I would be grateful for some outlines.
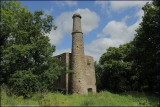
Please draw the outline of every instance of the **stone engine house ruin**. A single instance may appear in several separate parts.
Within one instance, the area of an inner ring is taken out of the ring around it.
[[[58,64],[65,67],[66,71],[69,70],[73,70],[74,73],[66,73],[62,75],[61,76],[55,83],[55,88],[61,90],[65,91],[66,94],[71,93],[76,93],[84,95],[88,94],[88,92],[91,92],[96,93],[96,80],[95,73],[94,62],[93,57],[84,55],[84,54],[83,35],[81,27],[81,18],[80,14],[74,14],[72,18],[73,18],[73,22],[72,41],[72,52],[70,53],[64,53],[60,55],[56,56]]]

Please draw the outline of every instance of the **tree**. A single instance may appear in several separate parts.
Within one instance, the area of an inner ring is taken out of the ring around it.
[[[142,22],[141,22],[139,27],[136,31],[136,34],[133,42],[135,49],[134,47],[133,52],[134,70],[138,72],[139,72],[139,81],[140,89],[143,90],[154,91],[158,91],[159,84],[158,80],[159,76],[158,71],[159,73],[159,48],[160,50],[159,41],[159,1],[154,1],[150,3],[146,3],[146,5],[142,8],[144,12],[144,14]]]
[[[96,62],[94,62],[95,72],[96,77],[96,81],[97,91],[99,91],[103,89],[103,84],[101,83],[102,73],[103,73],[102,70],[101,65]]]
[[[132,43],[128,43],[123,45],[122,44],[119,48],[113,47],[109,47],[111,48],[107,49],[107,52],[102,55],[100,59],[100,63],[102,67],[102,73],[101,80],[100,80],[103,86],[103,89],[106,89],[112,92],[122,92],[126,91],[131,90],[132,86],[130,83],[132,82],[132,79],[131,79],[134,75],[131,68],[133,63],[132,62],[130,57],[130,53],[133,46]]]
[[[13,91],[19,95],[27,95],[28,92],[42,91],[46,89],[53,89],[53,83],[58,77],[62,68],[58,66],[55,62],[55,58],[51,55],[55,50],[55,46],[50,44],[49,41],[50,40],[48,36],[45,36],[45,34],[50,32],[52,28],[56,30],[56,26],[53,23],[53,17],[49,15],[44,15],[43,11],[35,11],[33,15],[26,7],[21,7],[21,3],[18,1],[1,1],[1,42],[1,70],[2,70],[1,74],[2,74],[1,82],[6,84],[16,91]]]
[[[159,90],[159,52],[160,47],[159,42],[159,1],[154,1],[150,3],[147,2],[142,9],[144,12],[144,16],[141,18],[143,19],[138,29],[136,29],[136,32],[134,40],[132,42],[122,45],[118,48],[114,47],[109,47],[111,48],[107,49],[107,52],[102,55],[100,59],[100,65],[102,68],[102,75],[100,79],[102,83],[104,89],[106,89],[110,91],[117,92],[134,90],[139,91],[149,91],[158,92]]]

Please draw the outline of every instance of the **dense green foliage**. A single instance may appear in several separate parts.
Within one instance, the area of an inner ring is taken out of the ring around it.
[[[159,2],[157,1],[153,1],[155,2],[148,3],[142,8],[144,12],[144,16],[141,18],[143,19],[138,29],[136,29],[136,32],[134,40],[129,43],[119,46],[118,48],[114,47],[109,47],[111,48],[107,49],[107,52],[102,55],[100,59],[99,64],[100,65],[96,64],[96,75],[99,80],[98,79],[98,84],[97,84],[100,89],[106,89],[113,92],[120,92],[136,90],[137,91],[147,91],[158,92],[159,86],[158,78],[159,78],[158,69],[159,71],[159,17]]]
[[[30,96],[28,95],[32,92],[40,91],[49,90],[53,89],[53,83],[58,77],[62,68],[58,66],[55,62],[55,58],[51,56],[53,55],[52,54],[55,50],[55,46],[50,44],[49,41],[49,37],[44,35],[50,32],[52,28],[56,29],[56,27],[53,23],[53,17],[49,15],[44,16],[43,11],[36,11],[32,13],[26,8],[28,7],[21,7],[21,5],[19,1],[1,1],[1,83],[7,84],[11,91],[16,94],[19,95]]]
[[[97,90],[98,92],[102,90],[103,89],[103,85],[101,81],[102,75],[103,72],[101,71],[103,71],[101,65],[99,63],[95,62],[94,61],[95,72],[96,78],[96,82]]]
[[[1,105],[4,106],[158,106],[159,104],[159,97],[154,95],[149,95],[151,94],[136,92],[130,92],[119,94],[113,94],[107,91],[103,91],[99,93],[93,94],[89,93],[89,95],[88,96],[84,96],[76,94],[68,95],[64,95],[60,93],[50,93],[52,92],[44,93],[34,93],[32,98],[26,99],[23,98],[23,96],[18,96],[12,95],[14,96],[8,96],[7,97],[6,92],[2,87],[1,98]]]
[[[144,12],[144,15],[142,23],[140,23],[140,27],[136,30],[137,34],[136,34],[134,39],[133,42],[135,48],[133,50],[133,60],[135,65],[134,70],[134,71],[138,72],[139,76],[138,84],[142,90],[159,91],[159,80],[158,82],[159,74],[159,48],[160,50],[159,41],[159,4],[160,6],[159,1],[155,2],[150,3],[150,4],[148,3],[142,8]]]
[[[130,84],[132,81],[133,75],[133,71],[131,69],[133,63],[132,62],[130,58],[128,57],[130,53],[131,49],[134,46],[130,43],[131,44],[127,43],[129,44],[122,45],[118,48],[114,47],[109,47],[111,48],[107,49],[107,53],[105,53],[101,56],[100,60],[100,64],[104,66],[102,66],[103,73],[101,70],[101,84],[102,84],[104,89],[106,89],[110,91],[117,92],[122,92],[127,91],[132,89],[132,86],[131,88]]]
[[[71,95],[64,95],[60,93],[54,93],[48,92],[54,90],[54,82],[61,74],[63,68],[58,66],[55,62],[55,58],[51,55],[55,50],[55,46],[49,43],[49,37],[44,35],[50,32],[52,28],[56,29],[56,27],[53,23],[53,17],[49,15],[44,16],[43,11],[36,11],[32,13],[25,7],[21,7],[20,2],[8,1],[1,1],[1,84],[6,84],[2,87],[1,100],[2,105],[8,105],[12,106],[16,105],[25,105],[56,106],[86,106],[90,105],[107,106],[139,106],[143,105],[148,106],[158,106],[158,97],[153,95],[148,95],[143,93],[135,92],[126,93],[126,91],[149,91],[158,92],[159,85],[158,83],[159,75],[158,76],[159,65],[159,2],[147,3],[143,8],[145,14],[144,15],[143,20],[139,28],[135,31],[137,32],[133,41],[129,43],[122,45],[118,47],[110,47],[101,57],[99,63],[95,63],[96,75],[97,87],[99,91],[104,90],[108,90],[109,92],[102,92],[94,94],[89,93],[88,97],[75,94]],[[125,92],[125,94],[115,94],[109,93],[112,92]],[[67,73],[73,73],[72,69],[67,71]],[[30,99],[26,99],[26,97],[30,97]]]

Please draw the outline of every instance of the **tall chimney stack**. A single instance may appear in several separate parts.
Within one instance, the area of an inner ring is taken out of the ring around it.
[[[73,18],[73,24],[72,41],[72,64],[71,62],[72,70],[75,72],[72,74],[72,78],[71,89],[72,93],[76,93],[84,95],[88,94],[87,88],[86,87],[85,74],[85,70],[84,53],[83,36],[82,30],[81,27],[81,18],[80,14],[76,14],[78,13],[74,14],[72,18]]]

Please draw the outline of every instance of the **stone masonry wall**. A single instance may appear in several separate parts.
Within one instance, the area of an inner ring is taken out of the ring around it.
[[[90,89],[88,88],[92,89],[92,92],[95,93],[96,93],[96,82],[95,71],[93,57],[89,56],[85,56],[85,73],[84,73],[86,84],[86,90]],[[66,75],[62,75],[55,83],[55,88],[61,90],[63,90],[67,93],[65,94],[71,93],[72,88],[71,86],[72,80],[71,76],[72,78],[71,74],[64,74]],[[72,63],[71,59],[72,55],[71,53],[63,53],[63,54],[56,56],[57,60],[57,62],[60,66],[64,66],[66,67],[66,71],[67,70],[71,69],[71,61]]]
[[[63,73],[59,78],[59,79],[54,82],[54,85],[55,89],[65,91],[66,94],[68,94],[68,74],[65,73],[65,71],[63,71]],[[56,56],[56,60],[57,58],[56,62],[57,64],[63,67],[65,67],[65,70],[71,69],[70,68],[70,62],[68,61],[70,61],[69,57],[69,53],[63,53],[63,54]]]
[[[96,83],[95,70],[93,57],[89,56],[85,56],[85,77],[87,85],[86,89],[87,88],[88,89],[92,89],[90,90],[94,93],[96,93]]]

